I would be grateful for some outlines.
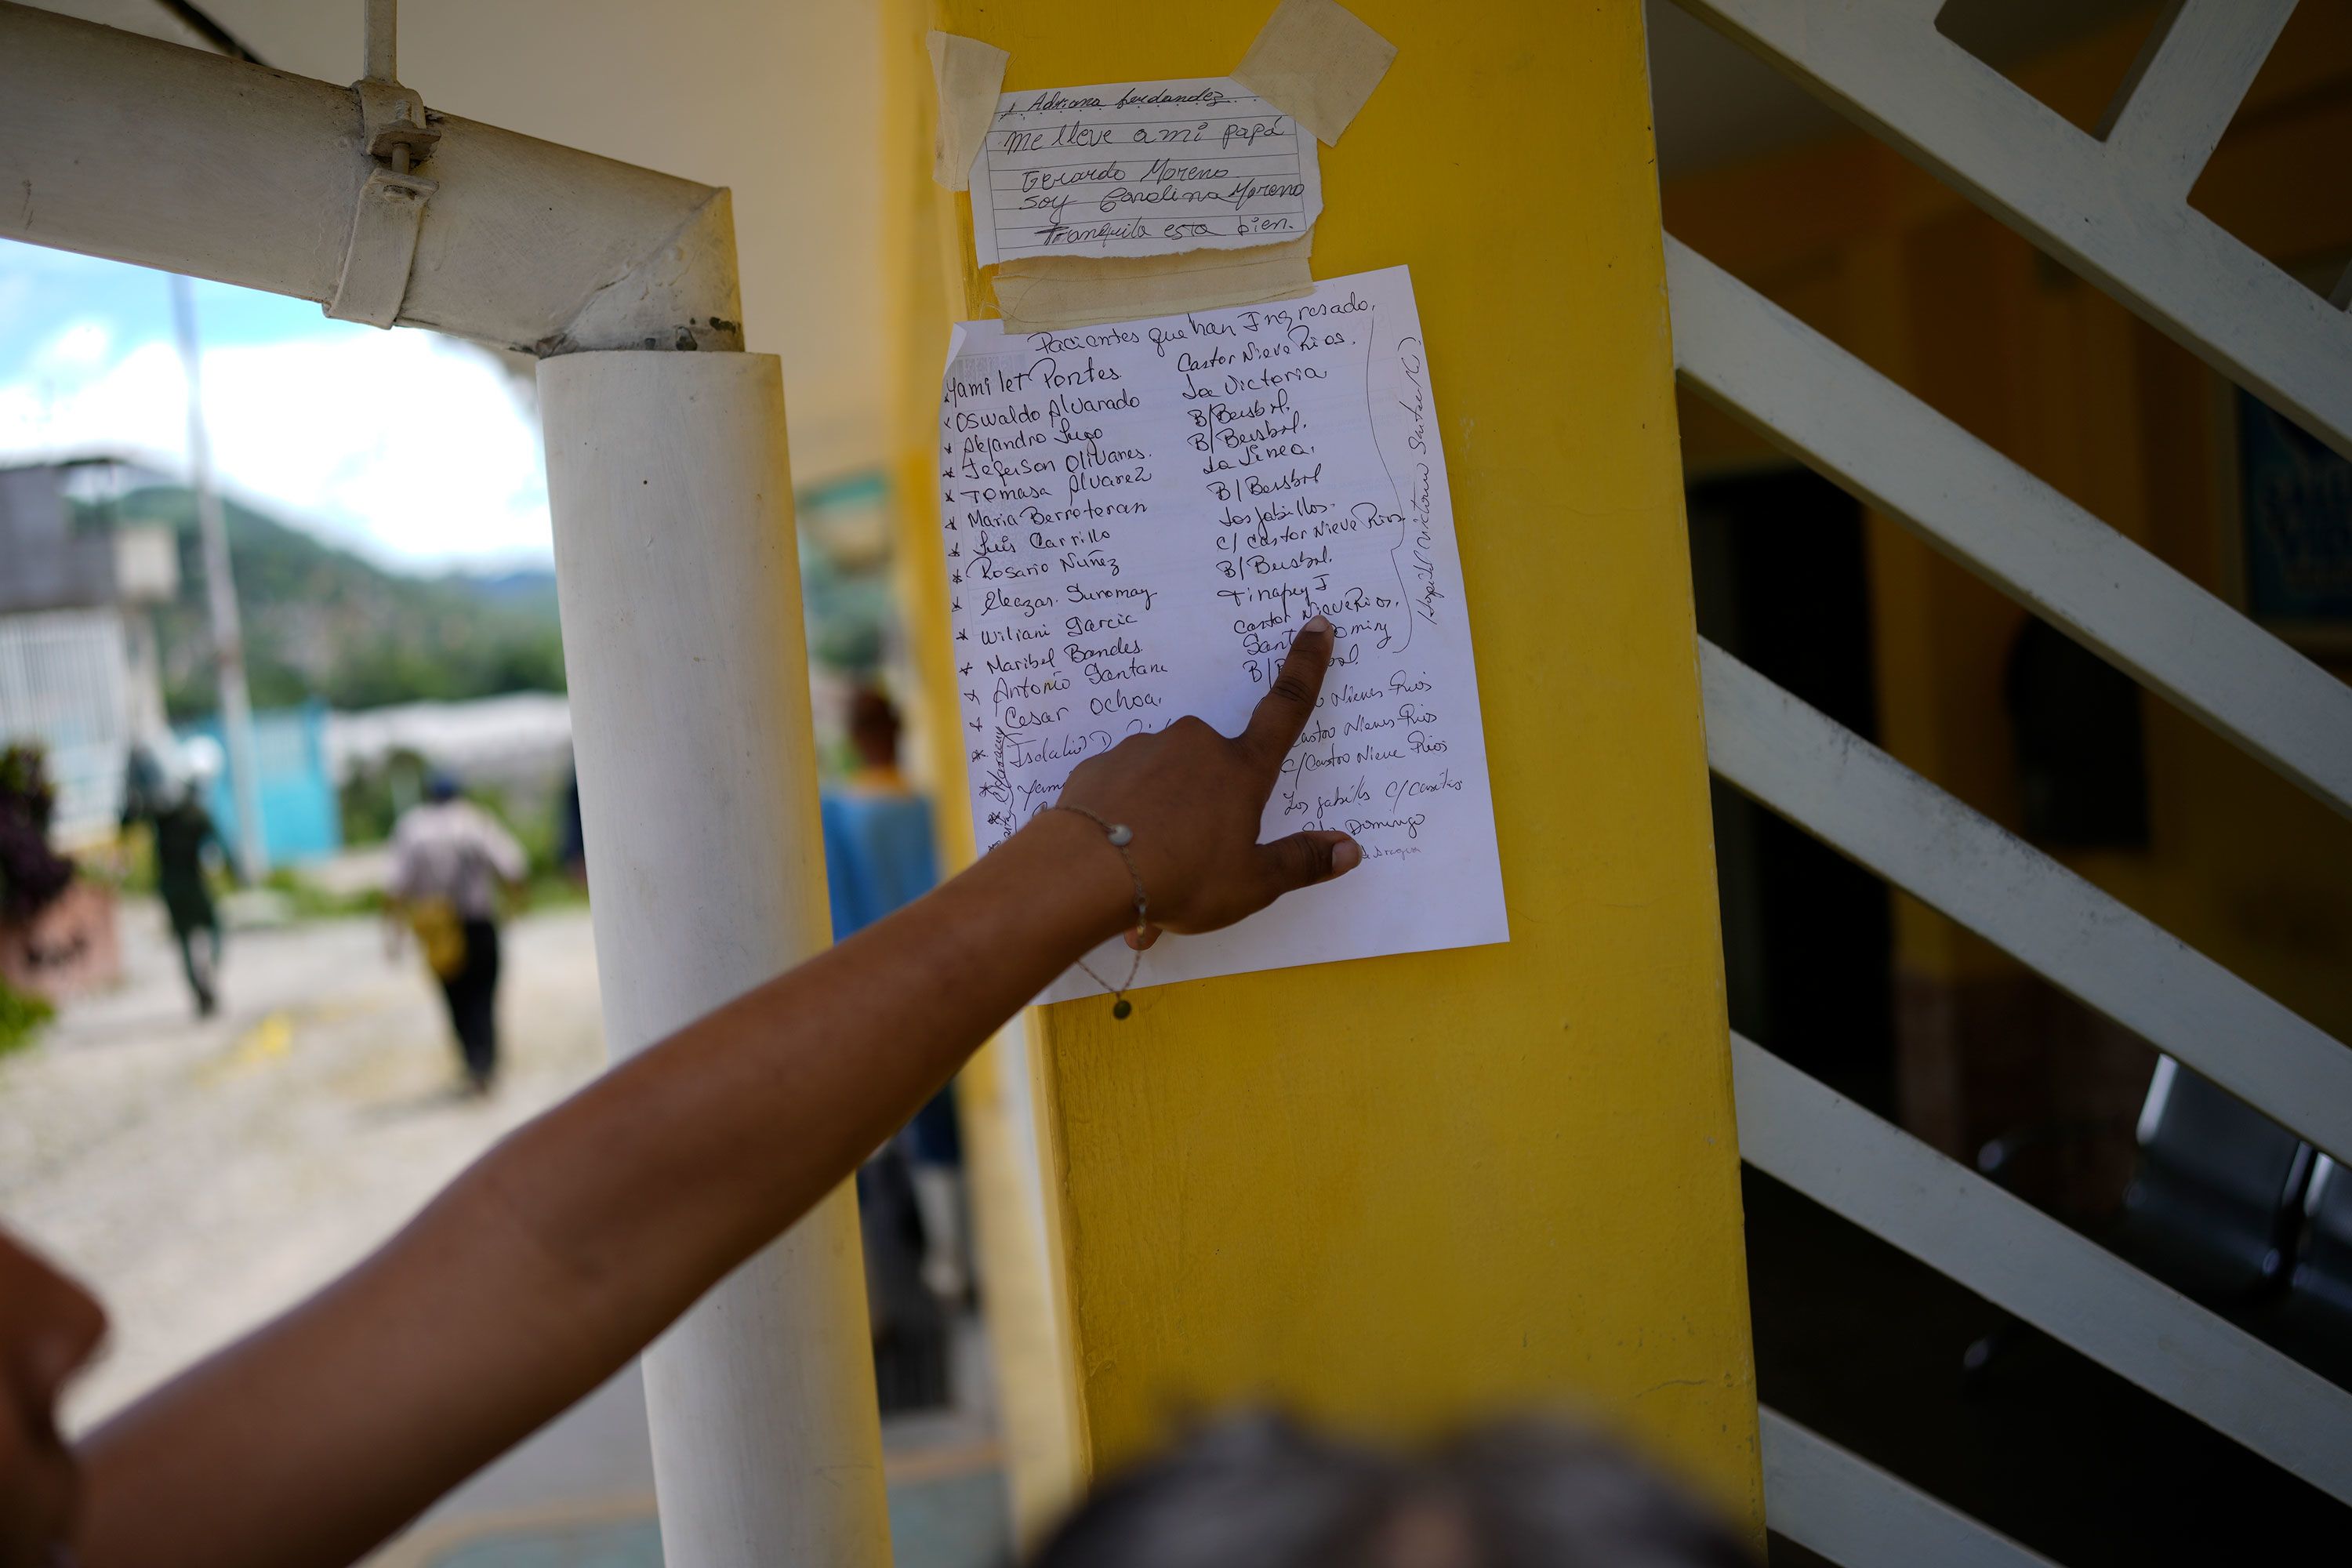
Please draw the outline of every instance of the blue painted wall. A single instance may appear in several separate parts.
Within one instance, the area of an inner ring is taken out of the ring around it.
[[[267,858],[273,867],[328,856],[341,847],[339,803],[328,765],[325,741],[328,710],[323,701],[254,714],[255,749],[259,776],[259,801]],[[225,766],[206,802],[224,840],[235,851],[238,828],[230,770]],[[216,718],[178,728],[181,738],[204,734],[227,750]]]

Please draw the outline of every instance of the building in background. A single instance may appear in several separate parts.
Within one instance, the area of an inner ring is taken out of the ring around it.
[[[47,750],[58,799],[53,832],[67,847],[101,839],[113,830],[121,809],[126,763],[133,744],[166,738],[160,659],[150,612],[178,591],[178,555],[168,528],[120,521],[113,503],[126,491],[166,478],[129,459],[96,455],[0,470],[0,740],[37,742]]]
[[[119,826],[130,752],[140,744],[168,761],[184,739],[200,734],[221,740],[216,717],[173,727],[166,716],[163,659],[154,614],[175,599],[181,585],[179,542],[170,523],[150,519],[140,500],[178,481],[159,468],[116,455],[95,454],[0,470],[0,740],[37,742],[44,747],[58,797],[53,834],[68,851],[105,841]],[[341,844],[333,783],[328,765],[325,705],[314,702],[255,715],[266,843],[273,863],[331,854]],[[215,779],[208,806],[232,846],[236,822],[226,771]]]

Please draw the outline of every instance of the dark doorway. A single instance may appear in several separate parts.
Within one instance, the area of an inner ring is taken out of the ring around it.
[[[1893,1117],[1895,1073],[1889,897],[1877,878],[1718,781],[1713,786],[1717,868],[1731,1027],[1882,1116]],[[1852,497],[1807,469],[1787,468],[1707,480],[1689,489],[1688,510],[1699,635],[1866,740],[1876,731],[1869,596],[1860,508]]]

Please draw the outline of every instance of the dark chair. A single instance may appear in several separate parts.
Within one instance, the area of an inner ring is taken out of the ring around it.
[[[2283,1348],[2335,1382],[2352,1388],[2352,1171],[2324,1154],[2317,1156],[2306,1188],[2303,1208],[2304,1228],[2288,1289],[2279,1310],[2279,1341]]]
[[[2306,1190],[2305,1207],[2307,1227],[2300,1259],[2293,1274],[2293,1289],[2324,1303],[2352,1321],[2352,1172],[2324,1154],[2318,1158]]]
[[[2264,1299],[2284,1286],[2293,1263],[2315,1152],[2310,1144],[2168,1057],[2160,1057],[2137,1125],[2139,1163],[2125,1195],[2122,1224],[2111,1245],[2137,1266],[2192,1297],[2222,1306]]]
[[[2228,1316],[2239,1317],[2274,1306],[2286,1291],[2305,1224],[2305,1205],[2317,1156],[2310,1144],[2168,1056],[2160,1056],[2135,1129],[2138,1158],[2117,1219],[2084,1228],[2096,1240],[2156,1279]],[[2022,1329],[2014,1321],[1969,1344],[1962,1359],[1970,1380],[1982,1378]],[[2020,1148],[2074,1134],[2025,1133],[1990,1142],[1979,1156],[1979,1168],[1997,1181]],[[2352,1228],[2348,1228],[2335,1279],[2352,1309]],[[2346,1224],[2352,1227],[2352,1179],[2339,1175],[2332,1184],[2345,1191]]]

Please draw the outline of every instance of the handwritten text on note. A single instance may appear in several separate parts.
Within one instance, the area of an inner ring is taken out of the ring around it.
[[[1133,257],[1280,243],[1309,233],[1322,203],[1315,139],[1290,118],[1226,77],[1003,93],[970,179],[978,264],[1036,256]]]
[[[1070,769],[1128,736],[1193,713],[1234,734],[1267,688],[1297,626],[1319,612],[1338,626],[1337,648],[1314,716],[1283,768],[1262,825],[1265,838],[1312,827],[1349,831],[1367,861],[1340,882],[1307,890],[1223,932],[1163,939],[1143,957],[1138,985],[1267,968],[1508,940],[1475,678],[1443,455],[1409,274],[1398,268],[1325,281],[1297,300],[1053,332],[1008,335],[997,321],[959,326],[942,390],[940,474],[961,731],[979,847],[990,849],[1053,801]],[[1046,997],[1087,995],[1093,985],[1073,971]],[[1125,975],[1124,947],[1100,956],[1097,971]]]

